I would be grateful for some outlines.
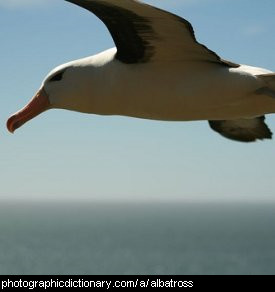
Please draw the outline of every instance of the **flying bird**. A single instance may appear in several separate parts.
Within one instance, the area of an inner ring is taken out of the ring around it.
[[[10,117],[7,122],[8,131],[13,132],[25,123],[48,109],[56,108],[101,115],[120,115],[148,119],[171,121],[184,121],[207,120],[212,129],[227,138],[238,141],[247,142],[272,138],[272,133],[265,122],[265,114],[275,113],[275,73],[266,69],[237,64],[223,59],[214,52],[196,40],[192,25],[186,20],[176,15],[136,0],[65,0],[88,10],[97,16],[107,27],[112,37],[116,47],[92,56],[64,64],[52,70],[46,77],[34,98],[21,110]]]

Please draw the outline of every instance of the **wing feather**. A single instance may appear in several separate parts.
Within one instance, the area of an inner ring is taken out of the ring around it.
[[[229,120],[213,121],[209,121],[210,126],[213,130],[217,132],[223,136],[229,139],[242,142],[253,142],[257,140],[270,139],[272,138],[272,133],[268,127],[265,122],[265,117],[264,116],[251,119],[247,119]]]
[[[117,48],[117,53],[116,58],[122,62],[129,64],[134,63],[139,63],[151,61],[166,61],[207,62],[216,63],[228,67],[237,67],[240,65],[234,63],[222,60],[217,54],[210,50],[205,46],[197,42],[192,25],[186,20],[176,15],[141,2],[134,0],[65,0],[82,7],[93,13],[104,22],[111,34]]]

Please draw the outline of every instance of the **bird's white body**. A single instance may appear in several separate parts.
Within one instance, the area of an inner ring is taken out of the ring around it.
[[[104,115],[123,115],[141,118],[174,121],[211,120],[249,118],[261,115],[262,113],[275,112],[275,99],[256,93],[257,89],[264,85],[257,75],[272,72],[265,69],[243,65],[237,68],[231,68],[221,67],[217,69],[217,65],[193,63],[186,67],[186,63],[158,61],[144,64],[127,65],[115,60],[116,47],[93,56],[68,63],[58,67],[51,72],[49,76],[62,69],[69,67],[63,78],[63,89],[58,91],[58,96],[54,95],[56,85],[44,85],[46,90],[52,98],[53,107]],[[58,103],[59,99],[63,102]]]

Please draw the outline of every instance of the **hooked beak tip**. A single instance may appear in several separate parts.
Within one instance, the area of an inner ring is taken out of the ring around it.
[[[14,133],[14,131],[20,127],[28,121],[50,108],[50,104],[48,96],[44,89],[45,88],[41,88],[35,96],[24,108],[13,115],[7,120],[7,128],[10,133]]]
[[[14,115],[10,117],[7,122],[7,128],[10,133],[14,134],[14,131],[20,126],[16,123],[15,118],[16,120],[16,115]]]

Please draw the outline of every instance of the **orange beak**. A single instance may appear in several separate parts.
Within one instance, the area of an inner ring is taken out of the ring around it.
[[[50,104],[48,96],[43,87],[38,92],[33,98],[24,108],[13,115],[9,118],[7,122],[7,126],[8,130],[12,133],[28,121],[32,119],[41,113],[45,111],[50,108]]]

